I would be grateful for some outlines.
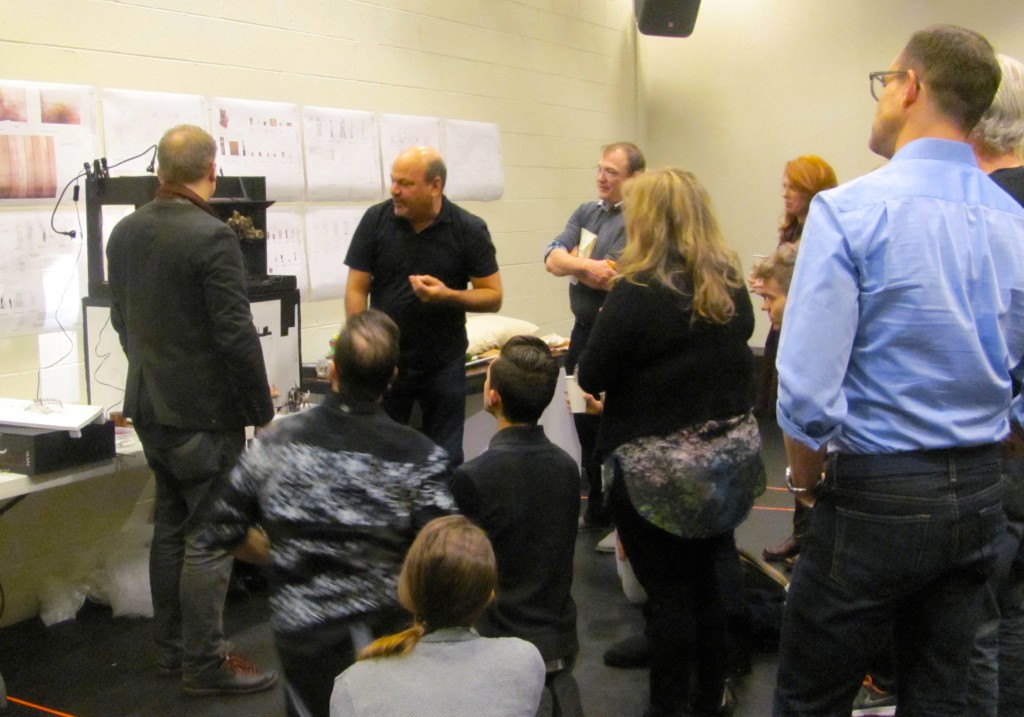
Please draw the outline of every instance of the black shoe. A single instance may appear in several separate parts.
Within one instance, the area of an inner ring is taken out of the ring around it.
[[[644,633],[640,632],[617,642],[604,652],[603,659],[604,664],[610,667],[624,669],[634,669],[645,668],[649,666],[653,651],[653,647],[650,641]]]
[[[214,670],[198,677],[186,677],[183,681],[183,690],[190,695],[232,695],[253,693],[271,688],[277,682],[277,673],[273,671],[264,671],[245,659],[235,655],[226,655],[218,667]]]
[[[781,544],[773,548],[765,548],[763,551],[763,557],[766,561],[773,562],[780,562],[797,555],[800,551],[800,547],[796,535],[792,535]]]

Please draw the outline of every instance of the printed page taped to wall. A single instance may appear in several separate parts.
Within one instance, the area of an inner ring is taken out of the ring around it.
[[[444,153],[448,171],[448,179],[445,192],[452,201],[475,200],[489,201],[498,199],[503,195],[504,183],[501,153],[500,134],[497,124],[447,119],[444,123]]]
[[[382,183],[378,125],[375,113],[369,112],[317,107],[303,107],[302,114],[307,183],[307,199],[315,201],[342,201],[375,200],[382,196]]]
[[[343,298],[347,281],[347,269],[344,262],[352,237],[367,207],[308,208],[305,213],[306,243],[311,294],[306,300],[318,301]]]
[[[55,199],[62,187],[80,172],[84,162],[89,162],[96,158],[95,111],[95,91],[93,87],[0,80],[0,199],[23,204]]]
[[[104,89],[101,94],[101,103],[106,155],[112,176],[140,176],[145,174],[154,154],[146,148],[156,145],[167,130],[182,124],[189,124],[208,129],[208,117],[206,99],[198,95],[110,89]],[[140,153],[144,155],[122,165],[121,162]]]
[[[81,260],[83,240],[54,232],[50,224],[50,210],[19,210],[0,212],[0,337],[14,336],[66,329],[70,330],[79,323],[82,289],[85,284],[85,262]],[[75,214],[67,209],[55,213],[53,224],[62,229],[79,228]]]
[[[271,275],[291,275],[296,277],[296,285],[304,299],[308,294],[307,257],[303,232],[304,225],[301,211],[289,208],[271,207],[267,211],[267,272]]]
[[[429,117],[382,114],[380,120],[380,132],[382,167],[385,183],[389,184],[390,171],[395,158],[405,149],[415,146],[426,146],[435,148],[444,153],[442,143],[441,118]],[[451,174],[449,164],[449,182]]]
[[[267,198],[276,201],[298,201],[303,199],[305,185],[300,134],[299,108],[296,104],[222,98],[213,98],[210,109],[211,132],[218,145],[217,165],[227,176],[265,176],[267,181]]]

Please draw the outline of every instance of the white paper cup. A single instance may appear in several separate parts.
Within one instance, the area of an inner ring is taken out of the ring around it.
[[[571,413],[586,413],[586,402],[583,391],[580,387],[574,375],[566,375],[566,386],[570,409]]]

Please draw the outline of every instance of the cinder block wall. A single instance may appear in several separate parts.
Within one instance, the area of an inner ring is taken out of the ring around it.
[[[637,139],[635,34],[630,0],[140,0],[6,0],[0,4],[0,79],[86,84],[97,87],[199,94],[498,123],[501,133],[506,189],[501,201],[463,205],[486,219],[494,236],[505,287],[505,314],[538,323],[542,332],[567,334],[571,323],[564,281],[545,274],[541,252],[579,202],[593,195],[593,169],[601,144],[618,139]],[[85,573],[115,544],[144,535],[151,511],[151,489],[145,475],[133,474],[33,495],[0,518],[0,578],[7,600],[0,626],[35,615],[38,586],[46,575]],[[68,351],[64,336],[49,334],[0,338],[0,397],[35,398],[40,371]],[[71,330],[72,350],[53,367],[42,372],[43,393],[70,401],[86,401],[81,329]],[[316,360],[343,319],[341,300],[302,304],[304,360]]]

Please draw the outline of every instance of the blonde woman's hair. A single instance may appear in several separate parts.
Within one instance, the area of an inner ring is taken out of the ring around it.
[[[731,292],[743,285],[738,257],[725,243],[710,204],[710,198],[693,174],[676,168],[667,168],[636,175],[623,185],[624,209],[627,243],[618,263],[619,279],[642,285],[653,279],[691,301],[692,321],[699,319],[718,324],[726,324],[736,312]]]
[[[471,627],[492,601],[497,585],[496,561],[491,544],[483,530],[460,514],[434,519],[421,530],[407,553],[399,579],[398,596],[400,604],[414,615],[414,624],[407,630],[375,640],[360,652],[358,659],[404,655],[410,652],[426,632],[449,627]]]

